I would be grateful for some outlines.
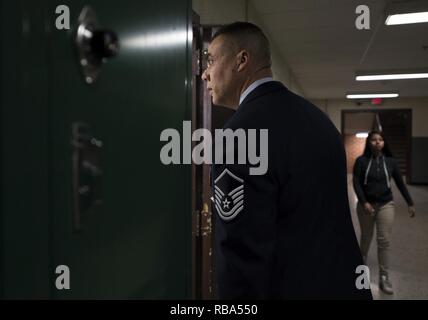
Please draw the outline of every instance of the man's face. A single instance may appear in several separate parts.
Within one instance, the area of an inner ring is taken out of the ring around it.
[[[221,35],[212,41],[208,48],[208,54],[207,58],[208,64],[207,68],[202,75],[202,79],[207,82],[207,87],[213,99],[213,104],[232,107],[238,106],[239,101],[240,92],[239,85],[239,75],[236,69],[236,56],[232,50],[233,49],[224,42],[228,40]]]

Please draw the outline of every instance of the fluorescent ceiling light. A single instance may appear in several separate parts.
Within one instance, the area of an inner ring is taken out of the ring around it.
[[[366,75],[357,75],[356,78],[357,81],[365,81],[384,80],[388,80],[409,79],[417,79],[428,78],[428,73],[398,73],[396,74],[386,74]]]
[[[385,25],[395,25],[406,24],[421,23],[428,22],[428,0],[403,0],[401,1],[392,1],[388,2],[386,9],[386,14],[387,18],[385,21]]]
[[[349,99],[358,99],[377,98],[395,98],[399,96],[399,94],[397,93],[375,93],[373,94],[350,94],[346,95],[346,98]]]
[[[388,16],[385,22],[386,25],[397,25],[406,24],[419,23],[423,23],[428,22],[428,12],[415,12],[413,13],[394,14]]]
[[[366,132],[359,132],[361,133],[357,133],[356,136],[358,138],[366,138],[368,137],[368,133]]]

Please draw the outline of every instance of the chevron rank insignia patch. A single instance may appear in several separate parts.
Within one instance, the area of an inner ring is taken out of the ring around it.
[[[233,219],[237,216],[239,212],[243,210],[244,204],[244,187],[243,180],[235,175],[227,169],[224,169],[220,175],[215,179],[214,184],[214,189],[215,193],[214,200],[216,209],[220,217],[221,218],[226,221],[229,221]]]

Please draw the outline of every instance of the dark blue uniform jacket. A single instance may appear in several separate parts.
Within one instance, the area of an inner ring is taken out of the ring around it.
[[[225,125],[224,129],[269,129],[268,156],[268,169],[265,175],[249,175],[249,168],[254,166],[247,161],[247,164],[215,164],[212,172],[215,220],[215,266],[219,299],[332,299],[372,299],[370,290],[356,288],[357,266],[363,264],[351,219],[348,200],[345,152],[340,134],[325,114],[315,106],[290,91],[279,82],[274,81],[260,85],[247,96],[234,115]]]

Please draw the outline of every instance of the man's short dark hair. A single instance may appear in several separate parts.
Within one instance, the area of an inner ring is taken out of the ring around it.
[[[231,40],[236,50],[241,50],[245,49],[255,56],[256,59],[266,66],[271,66],[271,57],[269,41],[261,29],[254,24],[247,22],[236,22],[220,27],[215,33],[212,39],[213,40],[221,35],[226,37]]]

